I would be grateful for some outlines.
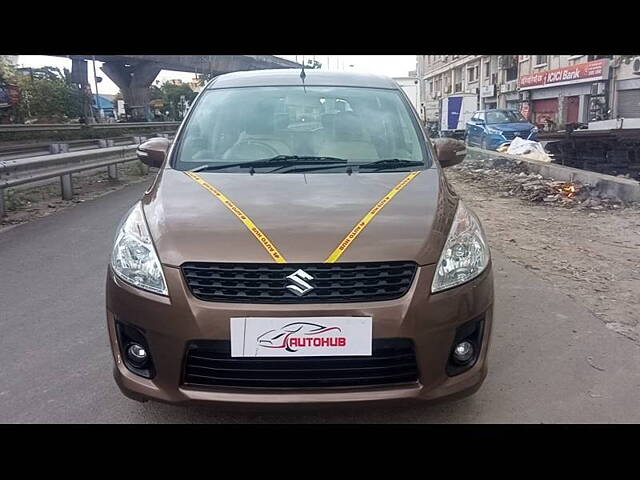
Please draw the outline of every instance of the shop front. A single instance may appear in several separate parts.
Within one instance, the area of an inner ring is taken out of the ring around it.
[[[640,118],[640,78],[636,79],[621,80],[617,82],[617,97],[616,101],[617,105],[617,116],[624,118]]]
[[[540,128],[548,131],[563,128],[568,125],[589,121],[590,109],[591,102],[590,97],[593,91],[593,85],[608,79],[609,70],[607,58],[594,61],[521,76],[519,80],[519,90],[527,99],[526,105],[521,105],[521,111],[525,110],[529,119]]]

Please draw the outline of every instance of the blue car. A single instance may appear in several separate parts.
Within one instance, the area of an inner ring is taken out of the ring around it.
[[[518,111],[512,110],[501,110],[493,109],[487,110],[477,111],[466,124],[465,139],[465,143],[469,146],[475,146],[490,150],[495,150],[500,146],[504,144],[509,144],[515,137],[519,137],[530,140],[537,141],[538,128],[526,120]]]

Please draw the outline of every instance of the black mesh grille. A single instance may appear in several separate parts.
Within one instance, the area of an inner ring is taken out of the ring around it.
[[[225,340],[192,341],[188,346],[182,384],[199,387],[217,387],[277,389],[296,388],[337,388],[370,387],[406,384],[415,384],[418,380],[418,372],[413,344],[410,339],[373,339],[372,356],[297,357],[293,358],[272,357],[252,358],[231,358],[230,353],[230,342]]]
[[[182,265],[182,271],[191,293],[197,298],[208,301],[250,303],[325,303],[371,301],[394,299],[403,296],[411,286],[417,267],[415,262],[389,262],[314,264],[250,264],[189,262]],[[285,278],[298,270],[302,269],[314,279],[308,281],[315,288],[304,295],[300,296],[286,288],[291,282]]]

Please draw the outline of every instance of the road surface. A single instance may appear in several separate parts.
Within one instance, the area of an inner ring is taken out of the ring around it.
[[[108,345],[104,307],[105,273],[116,224],[129,207],[141,196],[147,183],[134,185],[59,213],[0,232],[0,423],[227,423],[262,422],[277,423],[384,422],[419,423],[499,423],[640,422],[640,349],[636,343],[610,330],[581,305],[494,250],[496,300],[494,329],[489,361],[490,372],[482,388],[471,398],[436,405],[401,408],[384,406],[266,410],[224,410],[208,407],[176,407],[150,402],[143,404],[122,397],[112,378],[112,357]]]

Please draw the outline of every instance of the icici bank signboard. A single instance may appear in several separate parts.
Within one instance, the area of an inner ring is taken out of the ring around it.
[[[588,81],[595,81],[608,78],[608,59],[603,59],[585,63],[539,72],[529,75],[524,75],[519,78],[519,86],[520,90],[524,90],[564,85]]]

